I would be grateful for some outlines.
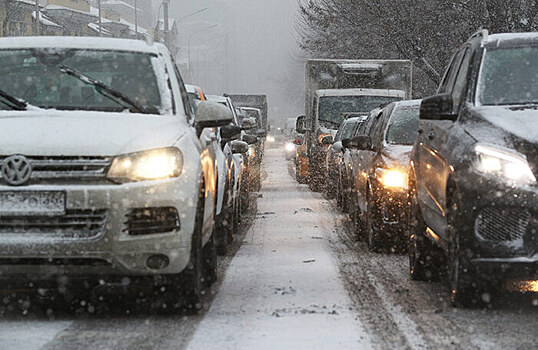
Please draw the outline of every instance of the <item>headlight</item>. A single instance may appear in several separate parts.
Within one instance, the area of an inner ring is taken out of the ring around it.
[[[112,180],[120,182],[155,180],[176,177],[181,174],[183,165],[183,156],[180,150],[176,148],[164,148],[120,156],[115,158],[109,171],[107,177]]]
[[[408,180],[407,173],[401,170],[397,169],[390,169],[376,168],[376,176],[380,183],[384,186],[390,188],[395,188],[408,189]]]
[[[295,145],[292,143],[288,143],[290,142],[286,143],[285,148],[285,149],[287,152],[291,152],[295,150]]]
[[[528,185],[536,182],[536,179],[530,168],[525,156],[518,153],[500,149],[493,147],[479,144],[475,146],[475,151],[477,155],[477,161],[476,166],[479,171],[502,178],[515,185]]]
[[[249,150],[248,153],[250,157],[255,157],[256,153],[256,151],[254,147],[253,146],[249,146]]]
[[[275,137],[271,136],[267,136],[266,138],[266,142],[273,143],[271,142],[275,142]]]

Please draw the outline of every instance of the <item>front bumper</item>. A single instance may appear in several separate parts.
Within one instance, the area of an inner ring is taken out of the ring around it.
[[[388,188],[378,185],[375,191],[375,198],[377,209],[382,225],[387,229],[401,230],[407,228],[409,204],[407,189],[394,189]]]
[[[0,217],[0,278],[22,275],[46,279],[53,275],[122,275],[126,276],[168,274],[180,273],[187,266],[190,256],[192,235],[195,222],[199,184],[184,175],[178,178],[159,181],[149,181],[119,185],[109,184],[92,185],[32,186],[24,187],[24,191],[63,191],[66,195],[66,211],[100,210],[105,213],[105,221],[100,230],[92,236],[81,237],[75,231],[72,235],[59,237],[53,233],[44,234],[37,228],[23,232],[3,232],[1,222],[7,219]],[[176,208],[181,228],[167,232],[133,235],[126,231],[127,214],[139,208]],[[161,269],[152,269],[147,266],[147,258],[154,255],[165,255],[169,261],[169,265]],[[12,187],[0,187],[0,191],[5,190],[14,191]]]
[[[461,204],[465,219],[458,228],[460,232],[461,247],[467,251],[471,263],[479,268],[493,273],[500,272],[521,277],[536,276],[538,271],[538,187],[535,185],[527,187],[513,187],[506,185],[495,179],[486,178],[473,172],[465,173],[465,180],[458,181],[459,191],[462,197]]]

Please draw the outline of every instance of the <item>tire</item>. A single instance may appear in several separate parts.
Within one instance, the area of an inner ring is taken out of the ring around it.
[[[380,219],[379,211],[375,202],[371,203],[373,195],[370,195],[367,206],[366,224],[365,224],[368,249],[373,252],[378,252],[382,251],[386,249],[387,238],[385,233],[384,233],[380,224],[379,225]]]
[[[470,265],[469,260],[466,256],[460,245],[461,241],[459,231],[461,219],[460,204],[459,196],[456,191],[448,198],[447,205],[447,221],[448,225],[447,229],[451,240],[449,246],[448,257],[447,261],[448,283],[451,304],[455,307],[475,307],[482,306],[486,303],[482,299],[482,294],[485,289],[485,284],[475,272]]]
[[[217,241],[216,239],[217,253],[220,255],[225,255],[227,251],[229,246],[233,240],[234,232],[235,234],[234,206],[227,206],[226,204],[228,201],[228,195],[226,194],[223,202],[223,206],[221,214],[222,216],[218,223],[217,232]]]
[[[216,282],[217,278],[217,251],[216,249],[214,233],[213,233],[209,241],[202,250],[203,262],[203,285],[205,288],[209,287]]]
[[[342,209],[343,205],[342,186],[342,181],[340,175],[337,182],[336,197],[336,203],[338,208]]]
[[[420,210],[416,196],[416,191],[412,190],[410,194],[411,202],[411,207],[409,211],[409,245],[408,249],[410,276],[413,280],[421,281],[434,280],[438,280],[443,271],[442,267],[444,258],[444,252],[431,241],[426,235],[426,226]]]

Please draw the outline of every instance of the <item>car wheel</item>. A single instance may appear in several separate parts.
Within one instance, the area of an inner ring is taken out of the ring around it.
[[[484,289],[484,284],[477,275],[473,271],[465,255],[460,246],[460,238],[459,231],[460,223],[459,198],[457,194],[453,194],[447,201],[447,228],[449,236],[451,240],[448,253],[448,281],[451,304],[456,307],[464,307],[481,306],[484,302],[482,299],[482,293]]]
[[[337,182],[336,197],[336,199],[337,207],[341,209],[343,205],[342,188],[342,181],[340,175]]]
[[[444,253],[426,236],[426,226],[421,213],[416,196],[416,192],[414,190],[410,192],[411,204],[409,222],[410,227],[408,252],[409,260],[410,275],[413,280],[423,281],[426,280],[437,280],[442,272],[442,261],[444,257]]]
[[[375,202],[371,202],[373,199],[371,194],[367,205],[366,225],[365,223],[367,241],[369,250],[373,252],[378,252],[384,249],[386,244],[386,238],[384,233],[380,227],[379,223],[381,219],[379,213],[377,206]]]
[[[202,251],[203,261],[203,286],[208,287],[215,283],[217,279],[217,254],[215,242],[214,233],[213,233],[209,241],[205,246]]]

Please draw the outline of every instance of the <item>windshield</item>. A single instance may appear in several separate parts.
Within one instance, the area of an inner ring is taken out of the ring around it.
[[[392,102],[401,100],[401,97],[373,96],[326,96],[320,98],[319,111],[319,121],[322,122],[324,121],[340,125],[345,119],[345,113],[367,113],[371,110],[380,106],[381,105],[385,105]]]
[[[390,144],[413,145],[416,138],[419,125],[419,115],[420,105],[416,105],[412,106],[407,106],[395,107],[391,115],[386,135],[386,142]]]
[[[351,137],[351,135],[357,124],[357,121],[349,121],[351,122],[346,122],[341,129],[340,129],[335,138],[336,141],[340,141]]]
[[[483,105],[512,105],[534,103],[538,103],[538,71],[536,68],[538,65],[538,47],[526,47],[524,48],[494,49],[486,51],[479,80],[478,89],[478,96],[479,102]]]
[[[123,95],[124,99],[133,101],[147,112],[159,114],[166,110],[161,97],[163,88],[159,86],[157,74],[161,75],[158,69],[163,69],[157,57],[148,54],[127,52],[87,50],[26,49],[24,50],[0,50],[0,84],[7,93],[22,99],[35,106],[47,109],[68,110],[88,110],[118,112],[129,110],[124,103],[105,94],[101,88],[90,82],[92,80],[102,83],[111,89]],[[67,73],[70,69],[84,76],[82,79]],[[0,108],[6,109],[8,107],[0,104]]]

